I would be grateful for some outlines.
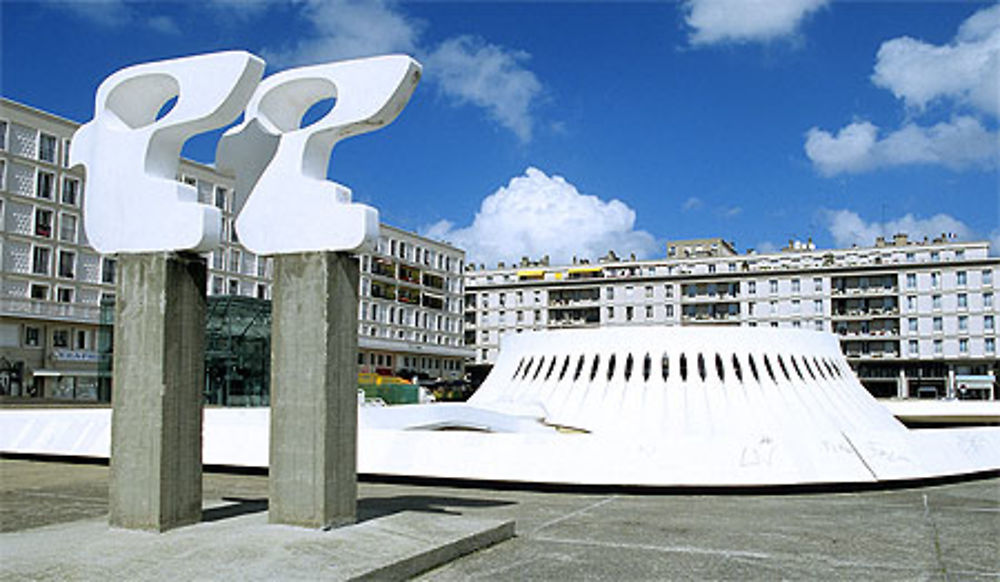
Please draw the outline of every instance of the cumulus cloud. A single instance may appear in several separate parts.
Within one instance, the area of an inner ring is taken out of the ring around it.
[[[687,0],[683,6],[686,24],[691,28],[689,39],[694,46],[722,43],[766,42],[793,35],[806,17],[828,3],[828,0]]]
[[[872,246],[878,236],[890,237],[898,233],[906,233],[912,240],[926,237],[930,239],[945,234],[952,234],[960,239],[969,240],[975,238],[975,232],[961,221],[947,214],[939,214],[926,218],[919,218],[909,213],[897,219],[884,222],[867,222],[855,212],[846,209],[822,211],[822,216],[830,233],[838,247],[861,246]]]
[[[532,132],[531,106],[541,92],[542,86],[534,74],[521,65],[528,57],[527,53],[509,50],[469,36],[460,36],[445,41],[425,57],[425,64],[428,70],[437,73],[436,81],[442,93],[459,104],[470,103],[483,108],[498,123],[514,132],[523,141],[530,140]]]
[[[115,28],[127,26],[144,26],[154,31],[166,34],[177,34],[180,30],[174,21],[167,16],[159,15],[148,18],[142,18],[140,12],[136,10],[132,4],[123,0],[42,0],[42,4],[56,10],[71,12],[79,17],[99,26],[107,28]]]
[[[641,257],[648,256],[658,248],[654,237],[645,231],[635,229],[636,212],[619,200],[604,201],[596,196],[583,194],[561,176],[550,176],[533,166],[484,199],[471,225],[459,228],[447,221],[441,221],[423,231],[425,236],[454,243],[466,250],[470,261],[492,264],[498,261],[515,261],[526,255],[537,259],[547,254],[555,262],[569,262],[572,257],[593,258],[613,250],[620,255],[636,254]]]
[[[958,170],[970,167],[995,168],[1000,158],[999,138],[997,132],[988,130],[975,118],[963,116],[925,128],[911,123],[880,138],[878,127],[867,121],[854,122],[833,134],[815,127],[806,132],[805,153],[821,173],[828,176],[844,173],[859,173],[879,168],[913,164],[935,164]]]
[[[857,173],[888,167],[913,164],[940,165],[954,170],[995,168],[1000,158],[1000,136],[980,119],[1000,115],[1000,4],[975,12],[962,24],[953,42],[940,47],[907,37],[896,38],[883,43],[877,55],[875,69],[871,79],[874,84],[890,91],[919,116],[930,103],[941,103],[954,108],[951,120],[929,126],[910,121],[899,129],[883,133],[877,126],[867,121],[856,121],[833,133],[814,127],[806,133],[805,152],[819,172],[828,176],[844,173]]]
[[[315,31],[313,36],[301,39],[292,46],[277,50],[265,51],[265,58],[283,66],[310,64],[396,52],[415,53],[423,24],[416,20],[410,19],[383,0],[307,0],[301,3],[301,15],[311,23]]]
[[[324,62],[332,59],[353,58],[395,52],[415,54],[424,63],[424,77],[455,106],[472,105],[483,109],[490,119],[512,132],[523,142],[531,139],[534,122],[532,107],[542,93],[542,85],[534,73],[523,66],[530,57],[527,53],[502,47],[471,36],[458,36],[447,39],[437,45],[422,43],[421,36],[426,23],[409,17],[386,0],[307,0],[301,4],[301,14],[311,22],[316,34],[290,46],[264,52],[268,60],[287,66]]]
[[[872,80],[874,84],[888,90],[911,107],[922,109],[934,100],[949,100],[969,106],[995,117],[1000,115],[1000,27],[1000,3],[973,14],[963,23],[952,43],[940,46],[927,43],[908,37],[896,38],[883,43],[878,52]]]

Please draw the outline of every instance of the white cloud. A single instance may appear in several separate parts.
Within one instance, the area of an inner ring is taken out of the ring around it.
[[[692,29],[688,38],[693,45],[705,45],[721,43],[765,42],[793,35],[805,17],[827,4],[829,0],[687,0],[683,6],[686,24]]]
[[[976,238],[974,231],[961,221],[947,214],[939,214],[926,218],[919,218],[909,213],[900,218],[882,223],[866,221],[853,211],[843,209],[823,211],[823,217],[837,247],[864,246],[873,246],[877,236],[891,237],[895,234],[906,233],[911,239],[932,238],[945,234],[954,234],[958,239],[969,240]]]
[[[499,261],[515,261],[525,256],[537,259],[547,254],[556,263],[569,262],[572,257],[595,258],[613,250],[622,257],[633,253],[642,258],[656,251],[657,244],[653,236],[644,231],[635,229],[636,212],[619,200],[605,201],[595,196],[580,193],[575,186],[559,176],[549,176],[535,168],[528,168],[524,175],[515,177],[505,186],[485,198],[471,225],[459,228],[447,221],[442,221],[424,230],[424,236],[447,241],[466,249],[470,262],[480,262],[492,265]]]
[[[874,84],[888,90],[911,107],[922,109],[935,100],[950,100],[971,106],[994,117],[1000,115],[1000,3],[974,13],[963,23],[952,43],[938,46],[908,37],[896,38],[883,43],[878,52],[872,80]]]
[[[314,26],[315,36],[299,40],[294,46],[275,51],[265,51],[265,58],[283,66],[310,64],[396,52],[415,53],[423,25],[418,21],[408,18],[383,0],[360,1],[356,0],[307,0],[301,3],[301,14]],[[233,4],[235,10],[239,4]]]
[[[704,205],[700,198],[692,196],[687,199],[682,205],[682,211],[688,211],[697,209]]]
[[[416,55],[424,64],[424,79],[432,84],[456,106],[471,104],[484,110],[490,119],[512,132],[523,141],[530,140],[534,124],[531,108],[541,94],[542,86],[535,74],[523,66],[529,55],[468,36],[452,37],[435,46],[422,43],[420,38],[425,26],[423,22],[408,17],[396,8],[395,4],[385,0],[364,1],[352,0],[307,0],[302,5],[300,13],[312,23],[316,35],[279,50],[265,51],[264,55],[269,61],[288,66],[389,53],[406,53]]]
[[[530,109],[543,87],[534,74],[521,65],[529,56],[522,51],[512,51],[469,36],[461,36],[446,40],[426,56],[425,65],[434,77],[442,93],[460,104],[469,103],[482,107],[499,124],[514,132],[522,141],[530,141],[533,124]]]
[[[175,22],[170,17],[162,16],[155,16],[147,19],[147,25],[152,29],[163,34],[176,35],[180,34],[181,30]]]
[[[996,117],[1000,112],[1000,3],[974,13],[961,26],[953,42],[943,46],[932,45],[907,37],[896,38],[883,43],[878,53],[872,81],[875,85],[889,90],[919,115],[928,104],[939,102],[953,107],[951,120],[924,127],[912,121],[880,138],[878,127],[867,121],[856,121],[840,129],[836,134],[814,127],[806,133],[805,152],[819,172],[828,176],[844,173],[857,173],[888,167],[913,164],[940,165],[955,170],[971,168],[993,169],[1000,159],[1000,135],[971,115],[957,113],[957,108],[971,108],[973,113]]]
[[[1000,154],[998,135],[982,126],[979,121],[971,117],[963,116],[928,127],[923,127],[911,123],[879,139],[879,128],[867,121],[854,122],[839,130],[836,135],[814,127],[806,133],[805,153],[821,173],[828,176],[844,173],[857,173],[880,168],[913,164],[935,164],[958,170],[970,167],[990,168],[996,167]]]

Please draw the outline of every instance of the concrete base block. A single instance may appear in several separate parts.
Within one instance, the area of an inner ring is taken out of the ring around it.
[[[201,516],[202,486],[202,388],[204,381],[204,333],[206,310],[206,261],[198,256],[167,253],[120,255],[115,321],[110,478],[110,524],[117,527],[160,531],[200,521]]]
[[[359,268],[356,259],[344,253],[314,252],[276,256],[272,312],[271,416],[269,488],[269,518],[271,522],[317,528],[341,526],[355,522],[357,487],[357,317]]]

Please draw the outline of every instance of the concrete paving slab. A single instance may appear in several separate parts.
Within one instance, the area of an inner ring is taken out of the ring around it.
[[[0,578],[42,580],[195,580],[216,579],[265,580],[403,580],[476,550],[498,543],[514,536],[514,521],[423,513],[407,511],[328,531],[269,524],[265,512],[228,516],[219,513],[220,518],[160,534],[110,528],[105,518],[82,520],[0,535],[2,551]],[[218,510],[226,506],[218,506],[207,511]]]

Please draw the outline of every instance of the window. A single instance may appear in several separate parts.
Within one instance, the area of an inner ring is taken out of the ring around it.
[[[994,315],[985,315],[983,321],[983,326],[985,330],[994,330]]]
[[[908,350],[910,354],[917,354],[919,350],[919,345],[917,340],[909,340],[908,345]]]
[[[815,278],[813,279],[814,283],[814,291],[819,292],[823,291],[823,286],[822,279],[820,278]]]
[[[941,294],[934,294],[932,297],[932,305],[933,309],[937,310],[941,310]]]
[[[965,293],[959,293],[957,297],[957,301],[959,309],[968,308],[968,295]]]
[[[6,160],[0,160],[0,190],[6,190]]]
[[[918,332],[918,319],[914,317],[910,317],[912,318],[908,318],[908,328],[910,332]]]
[[[941,276],[939,272],[931,272],[931,284],[933,288],[940,288]]]
[[[984,307],[993,307],[993,293],[983,293],[983,303]]]
[[[645,316],[648,320],[649,319],[653,318],[653,307],[651,306],[646,306],[645,309]]]
[[[626,309],[626,320],[628,321],[632,321],[634,316],[634,310],[632,306],[627,306]]]
[[[943,341],[940,339],[935,339],[933,342],[933,346],[934,354],[938,355],[942,354],[943,350]]]
[[[33,327],[25,327],[25,346],[34,347],[39,346],[39,341],[40,333],[39,328]]]
[[[963,260],[965,256],[964,250],[959,249],[955,251],[955,259],[958,260]]]
[[[988,269],[982,271],[982,285],[992,285],[992,270]]]
[[[910,263],[915,262],[915,253],[911,252],[907,252],[905,256],[906,260],[906,262]]]
[[[74,278],[75,274],[75,252],[61,251],[59,253],[58,276],[66,278]]]
[[[44,247],[36,247],[33,249],[32,264],[32,273],[46,275],[50,273],[50,265],[51,249]]]
[[[674,306],[672,305],[666,305],[666,317],[671,318],[674,316]]]
[[[906,285],[908,289],[912,289],[916,288],[916,273],[908,273],[906,276]]]
[[[41,133],[39,137],[39,149],[38,154],[40,160],[54,164],[56,160],[56,149],[57,141],[55,136]]]
[[[62,167],[66,168],[70,167],[70,160],[71,140],[65,139],[63,141],[62,160]]]
[[[78,204],[80,183],[77,179],[66,177],[64,177],[62,184],[62,189],[61,200],[63,204],[75,206]]]
[[[930,254],[931,260],[932,261],[936,262],[940,261],[940,252],[936,251],[932,251]]]
[[[792,300],[791,305],[793,313],[800,313],[801,311],[801,301],[797,299],[793,299],[795,300]]]
[[[813,301],[813,312],[818,314],[823,312],[823,301],[818,299]]]
[[[235,279],[230,279],[228,282],[228,295],[239,295],[239,281]]]
[[[674,286],[672,285],[666,285],[665,287],[666,297],[669,298],[673,298],[674,296]]]
[[[50,238],[52,235],[52,212],[49,210],[37,208],[35,212],[35,235]]]
[[[63,303],[73,303],[74,290],[71,288],[57,288],[57,301]]]
[[[959,352],[963,354],[968,353],[968,344],[969,340],[966,338],[959,338]]]
[[[958,316],[958,329],[961,331],[968,331],[968,316]]]
[[[114,284],[116,280],[116,260],[112,258],[104,257],[102,259],[101,273],[102,283]]]
[[[996,348],[995,343],[995,338],[984,338],[984,351],[988,353],[994,353]]]
[[[778,281],[773,279],[769,281],[769,289],[771,294],[777,294],[778,290]]]
[[[53,347],[60,348],[65,348],[69,347],[69,336],[68,331],[63,329],[64,330],[55,330],[53,333],[52,340]]]
[[[934,317],[933,320],[933,330],[938,332],[942,331],[943,327],[943,321],[941,317]]]
[[[38,170],[36,177],[36,197],[51,200],[53,196],[54,178],[54,173]]]
[[[32,284],[30,287],[30,298],[37,300],[48,300],[48,286],[44,285],[36,284]]]
[[[7,133],[8,125],[7,121],[0,121],[0,150],[7,150]]]
[[[756,294],[756,282],[754,281],[749,281],[747,286],[749,295],[750,294]]]
[[[791,283],[791,287],[792,293],[800,293],[801,291],[801,284],[800,279],[792,279]]]
[[[212,279],[212,292],[211,290],[212,295],[221,295],[223,292],[223,281],[220,277],[214,276]]]
[[[227,195],[227,189],[218,185],[215,190],[214,203],[217,208],[224,211],[228,210]]]
[[[645,289],[645,297],[648,298],[652,298],[653,296],[653,287],[651,286],[646,286]]]
[[[824,325],[822,320],[815,320],[814,322],[814,326],[817,331],[823,331],[824,329]]]
[[[912,312],[917,310],[917,296],[907,296],[907,309]]]
[[[956,274],[956,279],[957,285],[963,286],[967,285],[967,271],[958,271]]]
[[[60,220],[60,229],[59,240],[72,243],[76,242],[77,226],[77,219],[74,215],[62,214]]]

